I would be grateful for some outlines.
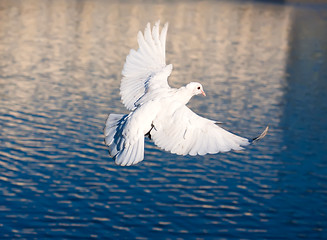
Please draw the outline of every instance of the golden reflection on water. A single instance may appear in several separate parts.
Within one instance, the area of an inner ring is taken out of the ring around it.
[[[264,232],[270,228],[256,229],[258,221],[270,223],[272,212],[277,208],[269,201],[281,190],[275,186],[280,180],[273,153],[279,151],[278,133],[264,141],[275,141],[275,146],[257,145],[253,152],[206,156],[201,159],[173,156],[147,144],[146,160],[134,168],[118,169],[109,158],[102,142],[102,130],[105,118],[109,112],[126,112],[120,101],[119,88],[122,67],[126,56],[131,48],[137,48],[136,34],[139,30],[143,30],[147,22],[153,23],[157,20],[170,23],[167,41],[167,62],[175,65],[170,81],[171,85],[178,87],[192,81],[202,81],[208,98],[194,98],[190,104],[195,111],[210,118],[233,123],[227,126],[252,136],[265,122],[277,126],[283,110],[279,105],[283,96],[290,46],[290,29],[294,24],[294,8],[290,6],[247,2],[207,1],[172,1],[164,2],[59,0],[2,1],[0,3],[0,73],[1,123],[5,125],[0,139],[5,147],[1,154],[0,167],[6,170],[1,173],[0,180],[7,186],[1,189],[6,201],[14,203],[6,208],[0,204],[3,215],[23,220],[34,218],[34,225],[30,227],[32,232],[41,228],[54,232],[68,232],[72,235],[81,231],[79,227],[100,227],[99,235],[111,232],[137,232],[144,225],[150,225],[153,231],[174,233],[195,234],[228,232],[236,226],[239,232],[253,231]],[[186,227],[195,219],[203,227],[203,231]],[[253,221],[248,229],[241,224],[249,219]],[[91,234],[80,238],[94,237],[98,235]],[[135,216],[142,221],[136,224]],[[19,208],[22,199],[24,209]],[[16,212],[17,206],[21,212]]]
[[[188,3],[183,1],[160,3],[133,4],[129,2],[109,1],[35,1],[1,1],[0,35],[1,39],[0,47],[2,66],[1,76],[19,75],[37,79],[43,74],[48,74],[48,81],[59,82],[71,81],[73,86],[88,92],[90,85],[102,94],[109,89],[104,84],[110,85],[110,93],[117,98],[122,66],[129,49],[137,47],[136,36],[137,31],[142,30],[147,22],[152,23],[158,19],[170,23],[167,45],[167,62],[173,64],[175,70],[170,80],[172,86],[179,86],[191,81],[197,80],[202,82],[211,95],[229,94],[235,105],[243,105],[242,96],[247,89],[258,87],[251,81],[259,81],[276,89],[284,77],[288,48],[288,33],[291,22],[292,8],[277,5],[255,4],[249,2],[237,5],[227,2],[204,1]],[[39,85],[38,81],[18,81],[20,97],[22,101],[29,101],[36,92]],[[260,95],[260,88],[252,91],[247,97],[252,97],[261,102],[263,108],[275,103],[276,96],[269,98]],[[94,84],[85,76],[85,70],[93,72],[98,76],[108,78],[105,82]],[[206,104],[213,104],[215,97],[210,100],[204,100]],[[216,108],[207,108],[213,112]],[[110,94],[106,95],[110,102]]]

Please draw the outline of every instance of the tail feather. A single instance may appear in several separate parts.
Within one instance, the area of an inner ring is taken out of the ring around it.
[[[137,151],[137,154],[132,164],[133,164],[133,165],[138,163],[143,160],[144,156],[144,139],[143,137],[143,141],[139,141],[138,143],[138,147],[139,151]]]
[[[143,160],[144,156],[144,137],[143,137],[133,144],[130,144],[120,151],[114,158],[117,165],[126,166],[130,166],[135,164]]]
[[[130,155],[127,157],[128,161],[126,163],[127,166],[133,165],[132,164],[135,160],[136,154],[137,156],[138,146],[138,142],[134,145],[136,146],[130,147],[131,148]]]
[[[134,146],[132,155],[133,154],[128,163],[128,165],[132,165],[136,164],[141,161],[143,160],[144,156],[144,137],[142,136],[137,142],[135,145],[135,148]]]
[[[120,151],[123,144],[122,132],[124,124],[125,124],[127,115],[119,114],[110,114],[108,117],[104,131],[105,139],[105,143],[109,148],[109,155],[113,157]]]
[[[105,140],[106,145],[109,147],[109,152],[110,156],[114,158],[116,165],[127,166],[133,165],[143,160],[144,156],[144,136],[140,136],[138,140],[132,143],[127,143],[124,135],[123,134],[123,130],[127,120],[128,115],[118,114],[110,114],[106,122],[106,126],[104,130]]]
[[[115,156],[115,163],[118,165],[125,166],[127,165],[130,158],[130,154],[133,148],[129,145],[130,146],[126,147]]]

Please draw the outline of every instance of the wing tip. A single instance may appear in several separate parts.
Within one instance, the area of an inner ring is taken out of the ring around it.
[[[249,141],[251,143],[257,142],[258,141],[265,137],[267,135],[269,128],[269,126],[267,126],[263,132],[258,136]]]

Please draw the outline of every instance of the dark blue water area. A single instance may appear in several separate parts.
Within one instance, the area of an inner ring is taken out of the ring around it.
[[[0,239],[327,239],[327,95],[327,9],[324,1],[308,2],[223,1],[125,2],[107,1],[0,1]],[[207,97],[194,97],[188,106],[200,115],[223,122],[221,126],[245,137],[254,137],[269,125],[269,133],[264,139],[242,151],[200,156],[178,156],[159,149],[150,140],[146,140],[144,161],[133,167],[118,167],[109,156],[103,140],[103,126],[109,113],[128,113],[120,101],[119,87],[124,60],[130,48],[137,48],[136,34],[148,21],[153,22],[159,18],[170,23],[167,40],[167,62],[175,66],[169,81],[172,86],[179,87],[195,79],[203,84]]]

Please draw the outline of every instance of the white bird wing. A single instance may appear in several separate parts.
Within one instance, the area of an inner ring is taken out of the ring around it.
[[[226,152],[232,150],[241,150],[243,146],[250,144],[255,139],[251,140],[238,136],[225,130],[217,125],[216,122],[199,116],[192,111],[187,106],[183,106],[172,114],[162,113],[153,123],[154,126],[150,133],[152,139],[157,146],[167,151],[180,155],[188,155],[186,154],[195,155],[204,155],[208,153],[212,154],[220,152]]]
[[[168,26],[166,22],[160,34],[159,29],[160,21],[156,22],[151,31],[150,23],[148,23],[144,31],[144,36],[140,30],[137,37],[139,48],[136,52],[133,48],[127,57],[122,73],[123,77],[121,82],[120,91],[123,104],[125,105],[127,109],[132,110],[136,107],[135,104],[139,100],[142,96],[152,88],[169,88],[167,80],[168,76],[171,74],[172,68],[171,64],[167,66],[165,62],[165,45]]]

